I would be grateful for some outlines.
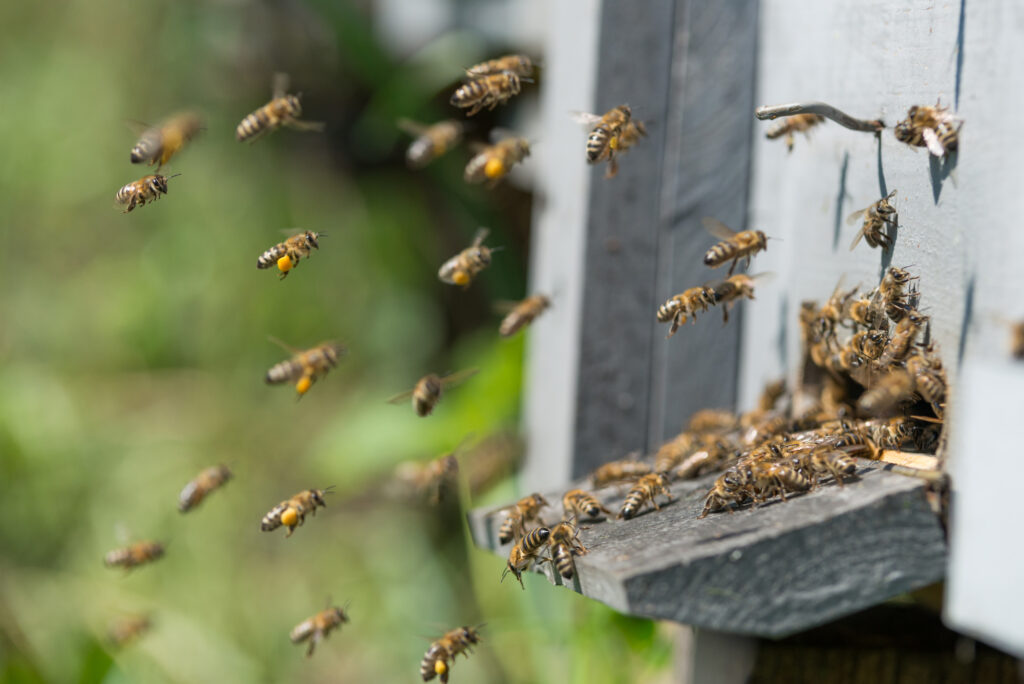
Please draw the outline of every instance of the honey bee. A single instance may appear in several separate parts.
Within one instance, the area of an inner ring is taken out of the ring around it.
[[[423,417],[430,415],[441,398],[442,390],[460,383],[479,372],[479,369],[468,369],[441,377],[435,374],[429,374],[420,379],[412,389],[398,394],[388,399],[388,403],[397,404],[406,401],[411,397],[414,410],[418,416]]]
[[[279,243],[268,249],[259,257],[257,265],[258,269],[266,269],[276,265],[281,274],[280,279],[284,279],[292,269],[296,267],[303,257],[310,258],[313,249],[319,249],[318,239],[328,234],[306,230],[289,238],[283,242]]]
[[[912,378],[916,392],[926,401],[930,403],[937,417],[942,418],[947,387],[945,375],[940,360],[935,356],[916,353],[905,360],[906,371]]]
[[[905,287],[908,282],[914,279],[907,270],[894,267],[890,267],[880,283],[876,293],[880,300],[883,309],[887,317],[894,323],[898,323],[908,311],[907,301],[908,297]]]
[[[880,365],[886,366],[896,361],[903,361],[908,354],[919,332],[927,324],[929,317],[914,310],[909,310],[896,326],[892,337],[886,346],[879,360]]]
[[[744,484],[743,479],[735,469],[731,468],[718,477],[715,481],[705,500],[704,508],[698,518],[705,518],[709,512],[725,509],[732,513],[732,506],[741,504],[748,499],[747,489]]]
[[[735,302],[743,298],[754,300],[754,283],[758,280],[766,277],[770,274],[764,273],[751,276],[744,273],[732,275],[725,280],[712,284],[711,288],[715,295],[716,304],[723,304],[723,321],[727,323],[729,311]]]
[[[676,295],[665,302],[658,310],[656,316],[658,322],[665,323],[671,321],[670,331],[667,337],[672,337],[688,319],[695,323],[697,310],[706,311],[715,304],[715,293],[710,286],[705,285],[687,289],[683,293]]]
[[[580,530],[571,523],[564,521],[551,528],[548,542],[551,549],[551,562],[555,564],[556,569],[563,578],[568,580],[572,578],[575,572],[574,556],[587,553],[587,549],[578,539]]]
[[[343,624],[349,622],[350,618],[344,609],[336,606],[321,611],[295,626],[290,633],[290,640],[296,644],[309,640],[306,656],[311,658],[317,645],[328,636],[331,631],[338,628]]]
[[[593,126],[587,141],[586,149],[587,163],[592,164],[614,160],[616,153],[619,148],[623,131],[630,124],[632,115],[631,108],[624,104],[610,110],[603,115],[590,114],[578,112],[573,115],[575,120],[579,123],[586,126]],[[615,176],[611,167],[608,173],[608,177]]]
[[[880,321],[878,314],[881,313],[870,298],[862,297],[850,302],[846,315],[846,318],[850,320],[853,324],[871,328],[880,326],[885,321]]]
[[[787,149],[791,153],[795,142],[794,133],[801,132],[807,136],[810,128],[824,122],[824,117],[817,114],[797,114],[785,118],[769,127],[766,133],[766,139],[776,139],[784,136]]]
[[[406,119],[401,119],[397,122],[399,128],[415,138],[406,150],[406,160],[409,167],[415,169],[422,168],[443,155],[458,144],[461,140],[464,132],[463,124],[454,120],[445,120],[428,126]]]
[[[464,176],[465,182],[473,184],[487,183],[487,187],[494,187],[511,171],[512,167],[521,162],[530,154],[530,143],[526,138],[510,136],[499,139],[494,144],[481,146],[465,167]]]
[[[133,615],[119,618],[111,623],[107,631],[107,641],[113,648],[121,648],[134,641],[147,632],[152,628],[152,621],[148,616],[140,615]]]
[[[851,252],[863,237],[871,247],[882,247],[886,249],[891,247],[892,239],[885,229],[898,226],[898,216],[895,208],[888,202],[898,192],[894,190],[883,198],[865,208],[851,214],[847,219],[847,224],[852,223],[863,217],[862,226],[850,246]]]
[[[189,482],[180,493],[178,507],[180,512],[185,513],[196,507],[212,492],[222,486],[231,479],[232,474],[226,466],[220,465],[207,468],[201,471],[196,478]]]
[[[334,487],[329,487],[323,490],[311,489],[300,492],[291,498],[280,503],[270,510],[263,518],[261,522],[261,530],[266,532],[274,530],[283,525],[288,528],[286,538],[291,536],[295,528],[303,524],[307,513],[312,513],[315,517],[317,507],[327,507],[323,497]]]
[[[612,483],[633,481],[651,473],[651,468],[649,464],[632,459],[625,459],[604,464],[596,469],[591,475],[592,485],[596,488],[600,488]]]
[[[603,514],[611,516],[612,512],[605,508],[595,496],[581,489],[574,489],[564,493],[562,503],[565,518],[586,519],[590,520],[599,518]]]
[[[130,155],[131,163],[136,164],[144,162],[148,165],[157,164],[158,171],[200,131],[204,125],[202,118],[194,112],[183,112],[173,116],[159,125],[146,130],[132,149]]]
[[[701,220],[708,232],[723,241],[712,246],[703,257],[704,264],[712,268],[716,268],[731,260],[731,264],[728,273],[731,277],[738,262],[742,258],[746,257],[746,266],[749,267],[753,255],[766,249],[768,239],[763,231],[757,230],[746,230],[738,233],[716,219],[707,217]]]
[[[163,194],[168,194],[168,180],[179,175],[165,176],[157,174],[151,174],[123,186],[115,195],[115,203],[125,207],[123,214],[130,212],[137,206],[142,206],[149,202],[154,202]]]
[[[661,445],[655,453],[653,472],[669,472],[684,458],[690,453],[697,448],[697,439],[693,433],[685,431]]]
[[[647,131],[645,123],[640,121],[630,120],[622,129],[618,139],[616,154],[610,157],[608,170],[606,171],[605,178],[610,179],[615,177],[618,172],[619,157],[624,154],[639,142],[641,138],[647,136]]]
[[[481,228],[477,232],[471,245],[453,257],[447,260],[439,269],[438,276],[442,282],[457,285],[466,288],[470,285],[474,277],[490,265],[493,252],[499,249],[486,247],[483,243],[490,231],[485,228]]]
[[[1011,341],[1010,348],[1012,357],[1018,360],[1024,360],[1024,321],[1012,324],[1011,328]]]
[[[688,430],[694,432],[720,432],[732,430],[739,425],[739,419],[733,412],[725,409],[703,409],[694,413],[691,417],[688,424]]]
[[[506,70],[473,78],[455,90],[450,99],[450,104],[461,109],[469,109],[466,117],[475,115],[485,107],[492,111],[498,104],[503,104],[521,92],[521,82],[525,80],[513,71]]]
[[[337,365],[339,359],[346,351],[345,346],[332,342],[323,343],[307,350],[298,350],[271,337],[271,340],[293,354],[290,360],[278,363],[267,371],[265,378],[266,384],[280,384],[294,382],[298,396],[302,397],[316,381],[324,376]]]
[[[420,675],[423,681],[428,681],[439,675],[442,684],[447,684],[451,667],[457,655],[461,653],[468,657],[472,647],[482,641],[477,628],[464,626],[449,631],[429,647],[420,664]]]
[[[141,541],[126,547],[113,550],[106,554],[104,558],[105,565],[109,567],[122,567],[129,570],[141,565],[155,561],[164,555],[164,546],[160,543],[149,541]]]
[[[926,147],[932,155],[940,158],[956,151],[958,144],[958,133],[963,123],[949,113],[948,108],[941,107],[938,103],[934,106],[913,106],[909,109],[907,119],[900,121],[894,126],[894,134],[897,140],[916,147]]]
[[[917,436],[918,428],[911,418],[900,416],[868,422],[865,426],[871,440],[881,448],[897,449],[909,440],[913,439]]]
[[[500,528],[498,536],[500,544],[505,544],[525,534],[525,524],[537,518],[540,509],[549,505],[543,496],[537,492],[519,500],[512,509]]]
[[[669,481],[667,475],[663,473],[651,473],[640,478],[630,491],[626,498],[618,516],[619,519],[630,519],[636,516],[645,503],[650,502],[656,510],[661,510],[655,498],[660,494],[667,497],[668,501],[672,502],[673,498],[668,488]]]
[[[509,71],[514,73],[523,78],[532,77],[534,66],[532,61],[528,56],[520,54],[513,54],[479,63],[467,69],[465,74],[472,78]]]
[[[458,460],[454,454],[447,454],[424,464],[413,462],[400,464],[396,471],[396,477],[411,486],[411,488],[422,495],[429,505],[435,506],[441,503],[445,489],[454,483],[457,477],[459,468]]]
[[[318,122],[309,122],[300,120],[302,109],[299,96],[287,94],[288,78],[286,74],[276,74],[274,80],[272,100],[245,117],[236,128],[236,139],[240,142],[245,141],[254,142],[265,134],[272,132],[283,126],[302,131],[322,131],[325,124]]]
[[[535,561],[539,559],[539,552],[545,545],[550,536],[550,528],[540,527],[527,534],[511,548],[506,568],[502,575],[501,582],[510,571],[525,590],[521,577],[522,573]]]
[[[515,304],[502,320],[499,326],[499,334],[503,337],[510,337],[529,324],[551,305],[551,301],[547,296],[540,294],[530,296]]]
[[[786,499],[786,492],[801,492],[809,490],[811,486],[811,481],[797,470],[783,463],[769,462],[757,462],[750,464],[746,471],[748,481],[755,493],[754,499],[755,505],[760,501],[765,501],[777,495],[784,503]]]
[[[672,478],[677,480],[690,479],[719,468],[728,459],[736,454],[736,449],[727,441],[716,438],[706,440],[704,445],[684,458],[671,473]]]
[[[902,402],[909,400],[913,394],[915,385],[913,376],[904,368],[896,367],[880,378],[859,397],[857,404],[860,411],[870,415],[875,415],[886,412]]]
[[[853,350],[861,357],[868,360],[876,360],[883,354],[888,338],[887,332],[882,330],[870,330],[859,332],[853,335],[848,342],[848,347]]]

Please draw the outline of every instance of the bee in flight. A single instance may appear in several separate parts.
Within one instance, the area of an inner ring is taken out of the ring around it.
[[[296,267],[303,257],[310,258],[313,249],[319,249],[318,239],[328,234],[306,230],[289,238],[283,242],[279,243],[268,249],[259,257],[257,267],[261,269],[266,269],[276,265],[281,274],[280,279],[284,279],[292,269]]]
[[[468,657],[472,647],[481,641],[479,634],[480,627],[474,628],[464,626],[449,631],[431,644],[421,661],[420,668],[420,675],[423,681],[429,681],[438,675],[442,684],[447,684],[451,667],[457,655],[461,653]]]
[[[747,230],[740,232],[735,231],[716,219],[707,217],[701,220],[706,230],[721,241],[710,248],[704,256],[704,264],[712,268],[716,268],[731,260],[731,264],[728,273],[731,277],[739,260],[746,257],[746,266],[749,267],[751,258],[760,251],[765,251],[768,239],[763,231],[757,230]]]
[[[705,311],[716,303],[715,292],[708,285],[690,288],[666,301],[658,310],[656,317],[657,321],[663,323],[671,321],[670,331],[667,337],[672,337],[689,318],[695,324],[697,310]]]
[[[441,377],[436,374],[429,374],[420,379],[412,389],[396,395],[388,399],[388,403],[396,404],[406,401],[411,397],[414,410],[418,416],[423,417],[430,415],[436,405],[441,398],[442,390],[462,382],[476,374],[480,370],[474,368],[454,373]]]
[[[896,210],[889,201],[895,196],[898,191],[894,190],[885,197],[863,209],[856,211],[847,218],[847,223],[851,224],[863,217],[862,227],[849,247],[852,252],[862,238],[872,247],[882,247],[887,250],[892,244],[892,239],[885,229],[891,227],[896,227],[898,223],[898,216]]]
[[[509,71],[514,73],[522,78],[530,78],[533,74],[534,64],[528,56],[520,54],[513,54],[482,62],[466,69],[467,77],[473,78]]]
[[[279,384],[295,382],[296,390],[300,399],[316,381],[324,376],[337,365],[339,359],[346,351],[345,346],[332,342],[326,342],[307,350],[299,350],[271,337],[271,341],[293,354],[291,359],[276,364],[267,371],[265,378],[266,384]]]
[[[549,505],[545,498],[537,492],[521,499],[508,511],[508,515],[499,529],[498,536],[500,544],[506,544],[514,539],[518,539],[525,535],[526,529],[526,523],[539,519],[539,510]]]
[[[787,117],[771,125],[766,133],[766,139],[776,139],[784,136],[788,152],[792,152],[795,141],[794,133],[803,132],[807,137],[809,129],[825,121],[824,117],[817,114],[799,114]]]
[[[261,522],[261,530],[266,532],[274,530],[283,525],[288,528],[285,538],[290,537],[296,527],[302,525],[307,513],[312,513],[315,517],[317,507],[327,507],[323,496],[331,491],[333,486],[323,490],[311,489],[303,491],[277,505],[264,516]]]
[[[336,606],[326,608],[295,626],[290,633],[290,640],[296,644],[308,640],[309,644],[306,653],[307,657],[311,657],[317,645],[328,636],[331,631],[340,627],[343,623],[348,623],[350,619],[345,609]]]
[[[171,117],[159,125],[145,130],[129,155],[132,164],[144,163],[148,165],[157,164],[158,171],[204,127],[203,119],[195,112],[182,112]]]
[[[422,168],[443,155],[458,144],[461,140],[464,132],[464,127],[462,123],[454,120],[446,120],[430,125],[425,125],[406,119],[401,119],[396,123],[401,130],[414,137],[413,141],[407,149],[406,160],[409,167],[415,169]]]
[[[300,120],[302,109],[299,96],[287,94],[288,76],[280,73],[275,75],[272,100],[247,116],[236,127],[236,138],[239,142],[246,141],[253,142],[263,135],[284,126],[303,131],[322,131],[325,125],[320,122],[309,122]]]
[[[624,154],[638,143],[642,137],[647,137],[647,131],[645,123],[641,121],[632,120],[623,127],[618,139],[617,154],[609,158],[609,166],[605,176],[607,179],[614,178],[618,172],[618,161],[620,156]]]
[[[109,567],[122,567],[129,570],[141,565],[152,562],[162,557],[164,553],[164,548],[162,544],[150,541],[141,541],[126,547],[110,551],[104,558],[105,565]]]
[[[507,70],[472,78],[466,83],[457,88],[450,99],[450,104],[461,109],[469,109],[466,115],[471,117],[486,107],[491,111],[498,105],[506,102],[521,92],[522,82],[530,80],[521,77],[513,71]]]
[[[934,106],[913,106],[909,109],[907,119],[898,122],[894,128],[894,134],[897,139],[911,146],[926,147],[932,155],[940,158],[956,151],[958,144],[958,134],[963,123],[949,113],[948,108],[941,107],[938,103]]]
[[[716,304],[722,304],[723,321],[727,323],[729,311],[736,301],[744,298],[754,300],[754,284],[759,280],[769,277],[771,273],[763,273],[752,276],[745,273],[739,273],[731,276],[723,281],[718,281],[710,286],[715,294]]]
[[[121,648],[138,639],[152,628],[152,620],[146,615],[131,615],[119,618],[111,622],[107,631],[107,641],[113,648]]]
[[[417,462],[403,462],[396,468],[395,475],[396,480],[403,485],[406,493],[415,493],[432,506],[438,506],[442,501],[447,490],[455,486],[459,470],[458,459],[454,453],[450,453],[425,463]]]
[[[530,154],[530,142],[525,138],[508,135],[504,137],[499,136],[495,144],[479,146],[476,153],[467,164],[464,173],[464,180],[471,184],[478,184],[486,182],[488,187],[493,188],[511,171],[512,167],[521,162]]]
[[[115,203],[125,207],[123,214],[130,212],[137,206],[142,206],[149,202],[156,201],[162,195],[168,192],[168,180],[181,174],[166,177],[158,174],[151,174],[123,186],[115,195]]]
[[[612,177],[618,172],[615,163],[615,155],[620,146],[621,138],[623,132],[631,122],[632,112],[628,105],[623,104],[610,110],[603,115],[599,115],[580,112],[575,112],[571,115],[577,123],[593,128],[588,137],[586,148],[587,163],[594,164],[609,160],[610,167],[606,177]]]
[[[218,465],[207,468],[200,472],[198,476],[187,484],[180,493],[178,507],[180,512],[185,513],[199,505],[209,494],[222,486],[231,479],[232,474],[226,466]]]
[[[492,253],[500,249],[484,246],[483,242],[489,233],[488,228],[480,228],[477,232],[471,245],[453,257],[447,260],[439,269],[438,276],[442,282],[461,286],[465,288],[470,285],[474,277],[490,265]]]
[[[499,328],[499,334],[503,337],[510,337],[529,324],[538,316],[550,306],[550,299],[542,293],[528,297],[513,305],[501,322]]]

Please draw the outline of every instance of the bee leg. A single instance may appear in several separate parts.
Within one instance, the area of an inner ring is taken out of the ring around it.
[[[605,179],[611,179],[617,176],[618,170],[618,161],[613,157],[609,157],[609,165],[605,175]]]

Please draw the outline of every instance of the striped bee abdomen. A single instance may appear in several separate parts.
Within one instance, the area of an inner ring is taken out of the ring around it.
[[[729,242],[720,242],[711,247],[704,256],[704,264],[713,267],[720,265],[733,258],[737,251],[735,245]]]
[[[253,137],[272,125],[272,121],[268,111],[268,107],[264,106],[245,117],[239,124],[236,129],[236,139],[241,142]]]
[[[267,371],[265,379],[266,383],[271,384],[279,384],[292,381],[302,375],[304,369],[300,363],[290,360],[276,364]]]
[[[283,242],[266,250],[258,259],[257,268],[264,269],[275,266],[280,258],[286,254],[287,250]]]

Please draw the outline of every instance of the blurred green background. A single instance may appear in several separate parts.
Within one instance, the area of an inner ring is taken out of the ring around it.
[[[0,520],[0,679],[13,682],[414,681],[430,638],[453,626],[486,622],[483,647],[454,667],[452,682],[651,682],[669,671],[670,641],[653,623],[627,618],[532,575],[525,590],[500,579],[502,560],[471,547],[459,509],[434,510],[383,496],[387,476],[401,460],[435,458],[467,438],[517,428],[523,339],[500,340],[491,302],[525,295],[531,195],[507,183],[494,192],[463,185],[464,148],[415,175],[403,166],[404,138],[393,125],[399,115],[427,121],[453,115],[446,100],[463,66],[516,48],[455,28],[402,55],[377,37],[372,4],[322,0],[270,2],[73,0],[0,5],[0,130],[0,206],[4,208],[0,348],[0,491],[7,512]],[[164,169],[174,177],[167,197],[124,216],[112,205],[115,190],[149,172],[127,160],[137,136],[128,121],[155,122],[186,107],[203,111],[208,128]],[[290,388],[263,385],[265,369],[286,357],[266,336],[271,334],[301,348],[336,338],[350,349],[346,360],[299,403]],[[323,135],[282,130],[250,146],[234,142],[234,125],[270,98],[271,75],[290,72],[293,91],[302,91],[306,118],[328,124]],[[429,420],[383,401],[425,374],[477,366],[482,372],[446,397]],[[506,247],[468,292],[445,286],[435,278],[440,262],[465,247],[480,224],[493,228],[489,244]],[[257,529],[265,511],[301,489],[336,485],[327,507],[289,539]],[[326,232],[320,250],[282,282],[253,264],[287,226]],[[287,640],[290,629],[329,601],[348,606],[353,620],[321,645],[312,660]],[[177,492],[203,468],[220,462],[233,468],[235,479],[187,516],[176,512]],[[167,543],[166,558],[128,574],[101,565],[106,551],[143,538]],[[109,622],[132,613],[152,616],[153,630],[122,650],[104,642]],[[535,106],[535,90],[496,114],[480,116],[470,137],[484,140],[489,126],[514,124],[514,108]],[[519,495],[512,477],[497,486],[464,506],[494,506]]]

